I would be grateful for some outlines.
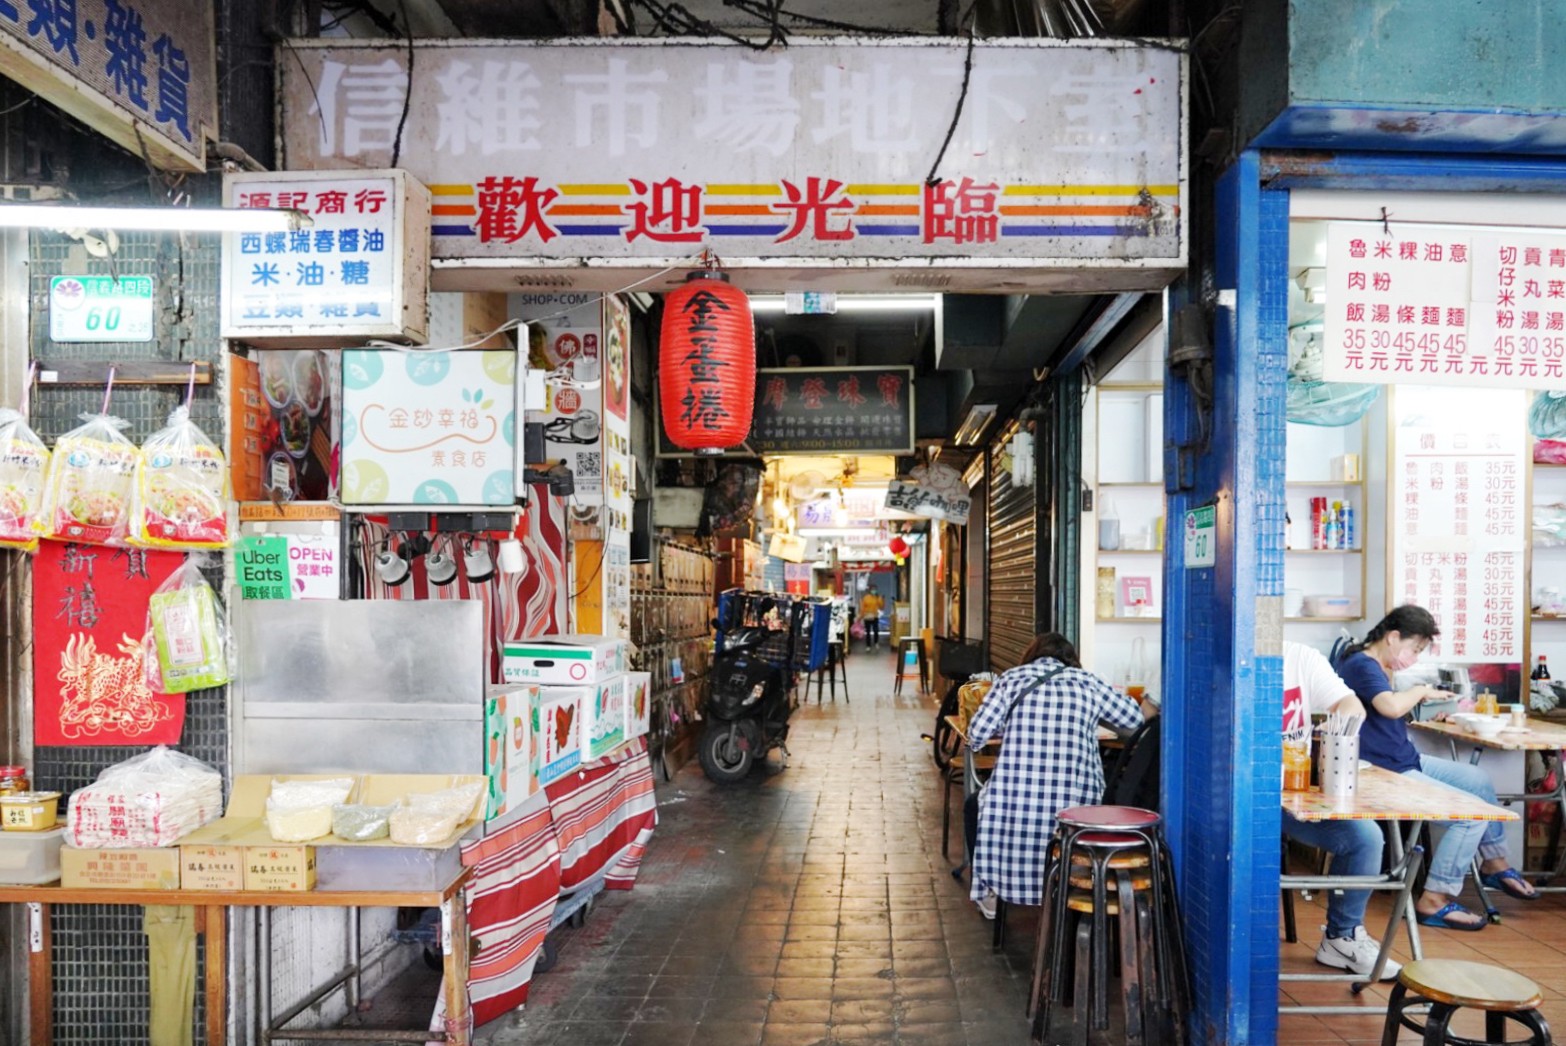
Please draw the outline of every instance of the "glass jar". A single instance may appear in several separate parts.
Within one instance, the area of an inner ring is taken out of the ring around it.
[[[0,795],[31,792],[31,784],[27,776],[25,767],[18,765],[0,766]]]

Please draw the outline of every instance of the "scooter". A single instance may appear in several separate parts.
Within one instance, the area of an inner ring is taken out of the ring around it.
[[[791,714],[795,706],[793,691],[795,655],[807,608],[805,604],[739,596],[720,608],[720,619],[716,622],[719,649],[710,671],[711,690],[702,712],[707,724],[698,746],[698,758],[704,772],[715,784],[732,784],[744,779],[774,747],[787,754],[786,742]],[[755,611],[755,623],[747,623],[748,611]]]

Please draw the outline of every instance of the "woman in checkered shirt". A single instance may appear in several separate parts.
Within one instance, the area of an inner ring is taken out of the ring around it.
[[[1004,736],[997,762],[982,799],[970,894],[989,918],[993,916],[993,893],[1009,903],[1040,905],[1047,846],[1059,811],[1073,806],[1100,803],[1105,785],[1096,729],[1100,723],[1128,735],[1144,722],[1136,701],[1080,666],[1073,644],[1057,633],[1038,634],[1025,653],[1022,664],[1002,674],[968,724],[969,746],[976,751],[997,736]]]

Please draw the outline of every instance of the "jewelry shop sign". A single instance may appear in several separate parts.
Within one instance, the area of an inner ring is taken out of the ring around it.
[[[594,258],[613,269],[657,258],[671,263],[712,245],[732,268],[751,260],[852,260],[881,269],[941,257],[959,265],[1099,271],[1105,286],[1161,288],[1185,260],[1186,180],[1185,56],[1169,48],[1106,41],[794,40],[786,50],[762,53],[723,43],[593,40],[541,45],[440,41],[399,41],[292,40],[279,68],[284,156],[292,169],[390,167],[393,157],[437,193],[434,254],[438,259],[551,260]]]

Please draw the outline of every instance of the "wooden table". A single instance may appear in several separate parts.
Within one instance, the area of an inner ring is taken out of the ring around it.
[[[1485,750],[1513,752],[1566,750],[1566,726],[1556,723],[1529,719],[1527,728],[1520,731],[1506,730],[1494,738],[1480,737],[1449,721],[1414,721],[1410,726],[1428,734],[1446,737],[1453,761],[1459,760],[1459,743],[1471,744],[1470,763],[1477,766]],[[1497,800],[1507,806],[1517,802],[1534,801],[1555,803],[1566,824],[1566,773],[1557,772],[1555,789],[1544,793],[1497,793]],[[1477,856],[1471,873],[1480,898],[1492,922],[1500,922],[1500,913],[1491,902],[1479,872]],[[1545,883],[1566,877],[1566,851],[1553,869],[1523,869],[1523,874],[1542,877]],[[1535,889],[1546,892],[1566,892],[1566,886],[1535,885]]]
[[[1330,797],[1317,790],[1281,793],[1282,810],[1301,822],[1348,820],[1409,821],[1406,838],[1389,831],[1393,852],[1392,867],[1385,876],[1280,875],[1282,889],[1311,890],[1365,889],[1397,892],[1380,944],[1377,959],[1368,979],[1352,974],[1280,974],[1280,981],[1348,981],[1355,995],[1381,978],[1399,922],[1406,920],[1412,953],[1417,960],[1423,955],[1411,902],[1413,886],[1423,854],[1417,843],[1418,833],[1424,822],[1467,820],[1504,821],[1518,820],[1518,814],[1486,802],[1469,793],[1434,782],[1409,777],[1361,763],[1355,795],[1346,798]],[[1280,1012],[1322,1014],[1366,1012],[1363,1007],[1300,1006],[1280,1008]]]
[[[31,1046],[49,1046],[52,1042],[52,959],[51,909],[56,904],[160,905],[190,906],[195,909],[197,930],[206,937],[205,1015],[208,1046],[223,1046],[227,1041],[227,908],[320,907],[435,907],[441,909],[446,1017],[445,1041],[460,1046],[470,1044],[472,1031],[467,998],[468,936],[462,890],[469,873],[465,871],[440,890],[409,892],[354,892],[322,891],[284,892],[90,889],[53,886],[0,886],[0,903],[20,903],[28,906],[29,1025]],[[423,1031],[420,1039],[440,1040],[442,1033]]]

